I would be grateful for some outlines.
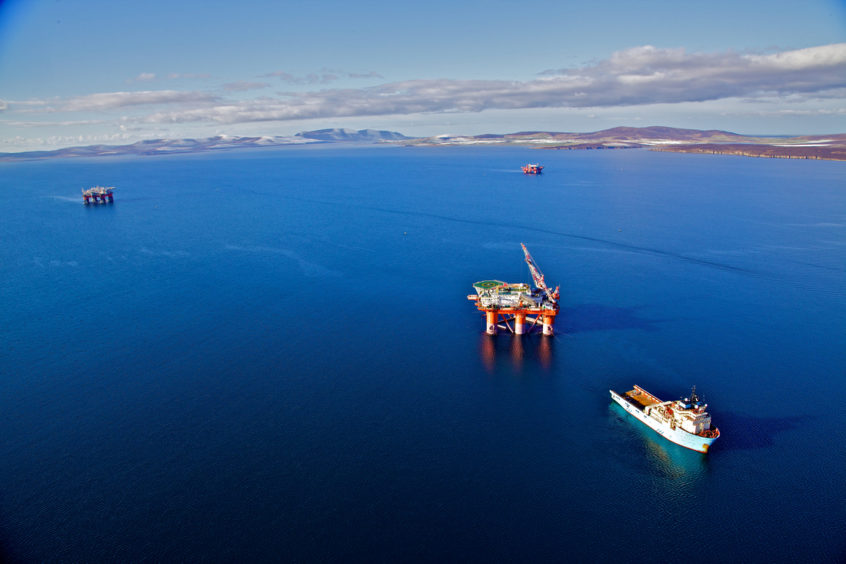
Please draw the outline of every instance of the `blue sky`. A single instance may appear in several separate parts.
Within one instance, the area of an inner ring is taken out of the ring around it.
[[[583,2],[529,0],[393,2],[381,1],[200,1],[0,0],[0,152],[100,143],[117,144],[158,137],[204,137],[214,135],[289,135],[305,130],[332,127],[391,129],[410,135],[502,133],[524,130],[593,131],[610,127],[660,125],[761,134],[826,134],[846,131],[846,3],[842,0],[623,1]]]

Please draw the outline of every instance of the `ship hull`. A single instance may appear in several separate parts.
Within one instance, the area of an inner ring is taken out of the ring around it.
[[[631,415],[666,439],[683,447],[702,453],[707,453],[711,445],[718,437],[710,438],[704,437],[687,432],[679,428],[672,429],[647,415],[640,409],[632,404],[619,394],[609,389],[612,399],[627,411]]]

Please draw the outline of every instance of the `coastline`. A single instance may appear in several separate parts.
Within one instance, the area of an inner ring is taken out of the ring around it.
[[[411,138],[396,132],[369,130],[350,131],[334,129],[299,133],[291,137],[276,136],[244,137],[221,135],[204,139],[153,139],[120,146],[96,145],[69,147],[53,150],[0,153],[0,161],[40,160],[58,158],[123,156],[127,155],[146,156],[202,153],[238,149],[242,150],[268,148],[299,147],[306,145],[329,145],[335,147],[387,146],[416,147],[512,146],[549,150],[585,150],[646,149],[662,152],[731,155],[751,157],[846,161],[846,134],[790,136],[753,136],[715,130],[695,130],[653,126],[640,128],[622,127],[587,133],[536,131],[505,134],[487,134],[471,136],[457,135]]]
[[[703,154],[730,155],[749,157],[766,158],[795,159],[846,161],[846,146],[793,146],[758,144],[689,144],[658,147],[651,147],[652,151]]]

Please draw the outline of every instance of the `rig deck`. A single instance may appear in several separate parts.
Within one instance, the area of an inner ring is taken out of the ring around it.
[[[553,336],[553,325],[555,317],[559,311],[558,301],[559,297],[558,287],[553,292],[546,284],[542,274],[524,244],[521,244],[532,277],[537,288],[533,289],[526,283],[507,283],[497,280],[483,280],[473,284],[476,294],[467,295],[468,299],[475,302],[477,309],[485,314],[486,332],[491,335],[496,334],[498,328],[505,329],[516,335],[520,335],[531,332],[539,325],[544,335]]]

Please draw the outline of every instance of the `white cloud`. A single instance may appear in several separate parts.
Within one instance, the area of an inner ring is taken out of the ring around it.
[[[156,73],[149,73],[145,72],[141,73],[133,79],[131,79],[131,82],[146,82],[154,80],[156,77]]]
[[[270,84],[263,82],[252,82],[241,81],[224,84],[223,89],[228,92],[246,91],[266,88],[270,86]]]
[[[536,80],[524,82],[497,80],[411,80],[358,89],[331,89],[309,92],[288,92],[284,97],[157,113],[147,117],[147,121],[169,123],[199,121],[230,123],[329,117],[408,114],[434,112],[477,112],[490,109],[573,108],[625,106],[708,101],[731,98],[794,97],[825,96],[832,90],[846,87],[846,44],[837,44],[767,55],[750,55],[731,52],[689,54],[683,49],[660,49],[648,45],[616,52],[608,59],[581,68],[546,71]],[[282,72],[270,74],[291,81],[301,80]]]
[[[111,123],[110,121],[104,120],[74,120],[52,121],[26,121],[8,120],[3,122],[6,126],[27,128],[36,127],[69,127],[97,125],[102,125]]]
[[[609,59],[584,68],[547,71],[541,73],[551,81],[568,80],[580,81],[590,95],[583,103],[570,102],[575,106],[598,106],[701,101],[735,97],[755,97],[774,93],[780,95],[813,93],[846,86],[846,43],[809,48],[768,55],[753,55],[730,52],[712,54],[688,53],[683,49],[660,49],[650,46],[637,47],[616,53]],[[566,87],[561,94],[567,95]]]
[[[380,74],[374,71],[364,73],[348,72],[343,74],[349,78],[359,79],[366,78],[371,78],[384,79],[383,75]]]
[[[91,94],[68,99],[56,104],[55,109],[59,111],[102,111],[134,106],[171,104],[191,104],[216,102],[217,97],[207,93],[199,92],[185,92],[173,90],[161,90],[159,91],[116,92]]]
[[[166,75],[166,78],[170,80],[194,80],[207,79],[211,78],[212,75],[200,73],[178,73],[172,72]],[[143,72],[135,77],[125,81],[129,84],[141,82],[151,82],[160,79],[164,79],[165,77],[159,77],[157,74],[149,72]]]
[[[211,78],[211,75],[203,73],[169,73],[168,78],[173,80],[184,79],[196,80],[197,79],[207,79]]]
[[[822,68],[841,65],[846,61],[846,44],[834,44],[790,51],[769,55],[745,55],[745,59],[756,65],[781,69],[799,70],[818,67]]]
[[[603,109],[665,106],[676,107],[714,101],[735,105],[745,102],[773,115],[798,115],[802,113],[833,112],[846,93],[846,42],[772,54],[716,53],[689,53],[682,48],[666,49],[645,45],[617,52],[606,59],[578,67],[544,71],[531,81],[436,79],[405,80],[363,88],[331,88],[242,99],[227,99],[209,92],[172,90],[98,93],[61,100],[2,101],[3,116],[11,117],[17,113],[97,112],[104,113],[134,109],[130,116],[114,117],[115,128],[121,123],[165,131],[173,124],[231,124],[323,118],[338,119],[377,116],[405,116],[427,114],[452,115],[486,111],[573,109],[592,108],[591,114]],[[282,71],[263,75],[296,84],[325,84],[341,78],[380,78],[376,72],[356,74],[327,68],[299,77]],[[269,86],[264,82],[242,82],[223,84],[226,92],[243,92]],[[92,116],[70,116],[53,124],[83,123]],[[189,75],[169,75],[180,79]]]
[[[375,71],[363,72],[351,72],[337,69],[323,68],[318,72],[314,72],[303,75],[296,75],[283,71],[276,71],[258,76],[261,78],[277,78],[284,82],[291,84],[308,85],[328,84],[344,78],[355,79],[381,79],[385,77]]]
[[[261,75],[260,78],[278,78],[282,81],[292,84],[305,84],[309,85],[322,84],[327,84],[335,81],[340,78],[337,74],[330,72],[311,73],[302,76],[298,76],[282,71],[277,71]]]

